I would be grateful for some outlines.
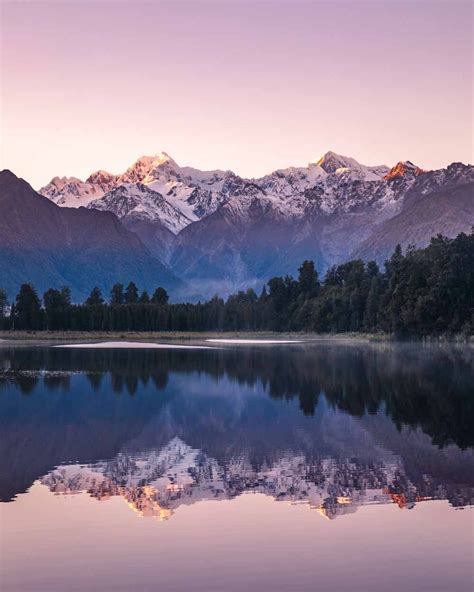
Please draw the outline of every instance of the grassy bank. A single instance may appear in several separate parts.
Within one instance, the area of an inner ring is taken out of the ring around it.
[[[328,339],[342,341],[346,340],[365,341],[387,341],[391,339],[389,335],[379,334],[346,333],[336,334],[326,334],[283,332],[168,332],[76,332],[54,331],[0,331],[0,340],[11,341],[94,341],[102,340],[109,341],[141,341],[156,340],[173,341],[217,339],[275,339],[280,340],[291,339],[307,341]]]
[[[169,331],[155,332],[124,331],[120,332],[75,331],[0,331],[0,341],[20,342],[77,341],[91,342],[100,341],[163,341],[167,342],[180,341],[202,341],[208,339],[261,339],[315,341],[327,341],[361,343],[376,342],[389,342],[400,341],[392,335],[381,333],[348,333],[328,334],[288,332],[272,332],[268,331],[256,332],[247,331],[233,332],[173,332]],[[474,345],[474,336],[458,335],[443,335],[439,336],[428,336],[406,340],[428,343],[461,343]]]

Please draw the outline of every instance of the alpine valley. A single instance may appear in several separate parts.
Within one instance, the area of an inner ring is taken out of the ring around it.
[[[121,175],[114,175],[102,170],[91,174],[85,181],[72,177],[55,177],[37,193],[24,181],[5,170],[0,178],[0,284],[13,294],[21,282],[32,281],[40,291],[51,286],[70,285],[75,298],[83,298],[95,284],[107,292],[115,281],[134,281],[142,288],[151,290],[158,285],[164,286],[175,299],[194,299],[218,294],[224,296],[235,290],[252,287],[258,290],[274,275],[294,274],[304,259],[313,259],[322,275],[330,266],[352,258],[373,259],[382,264],[399,242],[404,250],[411,245],[423,247],[438,233],[452,238],[461,232],[469,232],[474,224],[474,166],[455,162],[444,169],[425,171],[408,161],[392,166],[364,166],[353,159],[330,152],[306,167],[291,167],[279,170],[258,179],[245,179],[230,171],[206,171],[180,166],[164,152],[155,156],[143,156]]]

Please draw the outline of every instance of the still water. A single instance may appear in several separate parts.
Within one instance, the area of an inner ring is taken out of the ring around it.
[[[308,591],[461,592],[473,590],[474,419],[474,355],[472,349],[413,345],[354,345],[329,343],[262,345],[207,344],[207,349],[147,348],[98,349],[0,346],[0,431],[1,592],[112,591]]]

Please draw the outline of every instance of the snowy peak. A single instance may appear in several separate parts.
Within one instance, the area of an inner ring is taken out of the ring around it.
[[[410,161],[399,161],[384,177],[385,180],[389,181],[393,179],[408,176],[416,176],[427,171],[420,168],[415,165]]]
[[[180,167],[165,151],[154,155],[141,157],[122,174],[114,175],[104,170],[100,170],[90,175],[85,182],[76,178],[56,177],[46,186],[40,192],[58,205],[70,207],[87,207],[94,209],[111,211],[121,218],[146,220],[161,223],[171,232],[176,233],[189,224],[214,212],[227,198],[234,177],[233,173],[216,170],[212,171],[202,171],[189,167]]]
[[[155,162],[157,166],[164,163],[169,163],[173,164],[177,166],[175,161],[169,156],[169,154],[164,151],[162,151],[154,155],[154,162]]]
[[[51,180],[50,184],[55,188],[59,190],[63,189],[65,186],[76,183],[81,183],[83,182],[79,179],[75,177],[68,177],[64,176],[62,177],[56,176]]]
[[[178,168],[178,166],[174,160],[165,152],[161,152],[152,156],[142,156],[122,175],[117,178],[117,183],[144,183],[156,170],[161,168],[172,169]]]
[[[115,185],[117,180],[117,176],[103,170],[99,170],[92,174],[86,179],[86,183],[90,183],[102,186],[101,187],[110,189]]]
[[[383,175],[387,173],[389,169],[383,165],[375,166],[366,166],[361,164],[353,158],[340,155],[332,151],[328,151],[320,158],[312,164],[323,169],[327,174],[343,175],[343,176],[364,181],[378,181]]]
[[[110,182],[104,178],[101,182],[89,181],[85,182],[75,177],[54,177],[49,184],[39,190],[40,193],[58,205],[66,207],[76,207],[86,206],[92,201],[101,197],[113,186],[113,182]],[[95,172],[89,179],[97,174]]]
[[[336,153],[332,151],[328,151],[313,164],[315,164],[323,169],[327,174],[335,173],[339,169],[346,169],[359,170],[361,166],[355,159],[348,157],[343,156]]]

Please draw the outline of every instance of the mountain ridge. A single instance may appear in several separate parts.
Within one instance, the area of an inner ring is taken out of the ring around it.
[[[85,206],[88,210],[112,211],[124,226],[136,234],[151,253],[171,268],[178,277],[189,283],[205,296],[211,296],[216,292],[224,296],[235,290],[251,287],[258,289],[273,275],[294,274],[303,259],[314,259],[319,273],[352,257],[374,258],[381,265],[398,242],[406,247],[405,230],[415,246],[424,247],[434,234],[442,233],[450,237],[469,230],[474,223],[474,201],[454,191],[457,186],[467,185],[467,195],[474,181],[474,166],[454,163],[444,169],[425,171],[408,160],[398,162],[391,168],[385,165],[365,166],[353,159],[330,151],[305,167],[291,167],[277,170],[260,178],[246,179],[230,171],[203,171],[190,167],[181,167],[166,153],[141,157],[120,176],[97,170],[84,181],[56,177],[40,192],[60,206]],[[415,206],[421,199],[426,207]],[[441,210],[436,216],[435,202]]]
[[[10,170],[0,171],[0,284],[12,297],[22,283],[32,282],[40,292],[52,287],[70,286],[74,299],[83,299],[95,284],[107,295],[113,283],[133,280],[150,289],[162,285],[173,292],[185,285],[161,262],[150,254],[136,234],[126,229],[111,211],[98,212],[82,208],[61,208],[35,191],[26,181],[15,176]]]

